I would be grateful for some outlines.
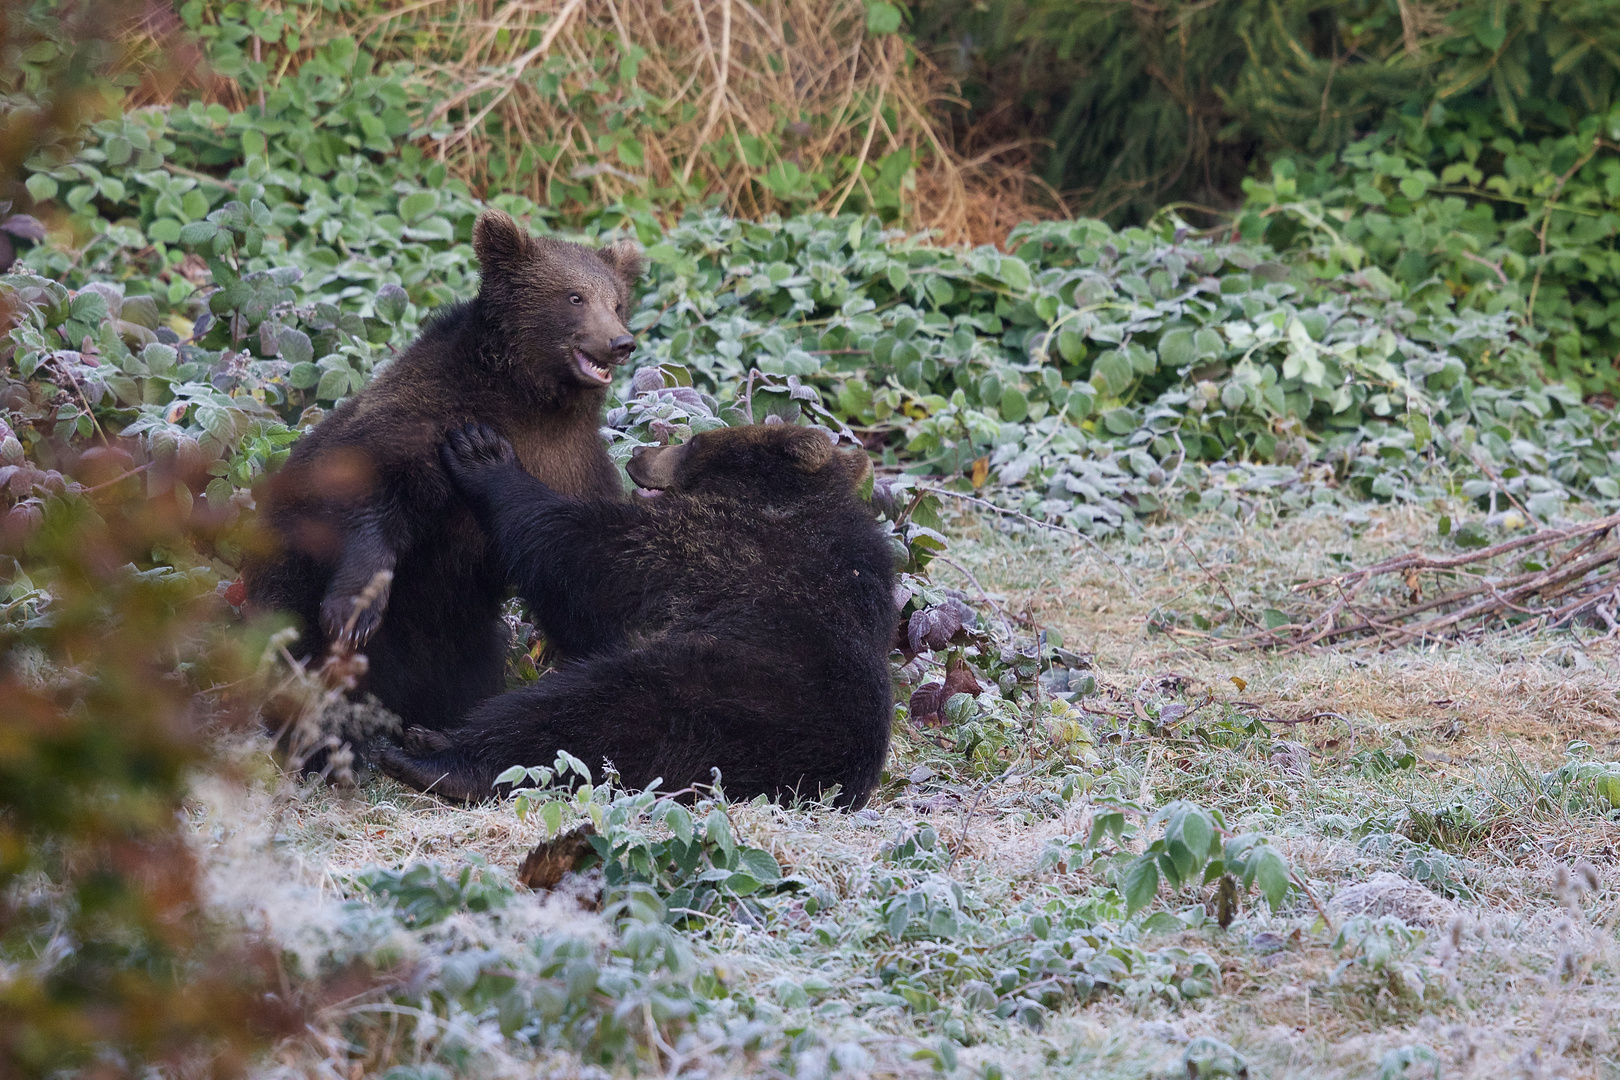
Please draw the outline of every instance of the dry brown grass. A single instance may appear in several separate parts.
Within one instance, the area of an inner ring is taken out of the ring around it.
[[[910,151],[916,170],[903,186],[896,224],[911,230],[935,230],[945,243],[1001,243],[1013,224],[1065,213],[1061,199],[1035,177],[1028,143],[956,147],[937,111],[953,99],[949,78],[897,36],[868,34],[861,0],[417,0],[359,8],[359,14],[304,19],[299,51],[289,57],[275,43],[254,43],[272,70],[285,77],[327,39],[350,34],[383,61],[409,61],[424,104],[415,117],[423,147],[479,192],[523,194],[547,205],[552,180],[585,185],[594,205],[662,193],[655,201],[669,206],[715,202],[737,216],[751,218],[805,208],[837,212],[855,195],[872,196],[861,169],[896,151]],[[770,168],[787,166],[831,181],[809,206],[779,199],[761,179]],[[178,89],[244,109],[255,99],[235,84],[201,74]],[[629,165],[605,142],[601,118],[617,112],[646,154],[640,165]],[[552,146],[559,152],[521,174],[493,175],[491,160],[520,161],[525,150]],[[641,55],[634,85],[645,103],[633,103],[627,82],[600,81],[628,56]],[[760,139],[764,163],[749,165],[744,143]],[[560,78],[555,89],[543,90],[537,77],[544,71]],[[150,96],[169,101],[177,87],[154,87]],[[579,94],[591,97],[592,110],[574,109]]]

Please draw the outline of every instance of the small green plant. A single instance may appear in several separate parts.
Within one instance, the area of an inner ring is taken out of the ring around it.
[[[689,792],[660,796],[655,783],[635,794],[616,787],[611,776],[602,784],[593,784],[590,769],[575,757],[561,751],[551,767],[509,768],[495,782],[512,786],[515,810],[521,821],[534,816],[552,837],[573,821],[589,821],[593,831],[590,842],[609,888],[645,886],[661,899],[670,921],[677,926],[699,925],[743,906],[755,921],[765,917],[757,898],[806,887],[805,879],[786,876],[769,851],[739,842],[718,787],[704,794]],[[696,796],[692,810],[677,800],[682,795]],[[816,902],[812,894],[806,904],[813,912]]]
[[[1548,799],[1564,808],[1566,812],[1591,812],[1612,818],[1620,811],[1620,762],[1608,762],[1572,759],[1543,776],[1542,783]]]
[[[1228,834],[1221,812],[1179,800],[1151,813],[1136,802],[1107,794],[1096,799],[1089,834],[1049,842],[1041,857],[1041,868],[1058,866],[1067,872],[1100,862],[1124,898],[1128,916],[1149,906],[1157,896],[1161,881],[1173,891],[1214,883],[1218,919],[1223,926],[1232,921],[1240,895],[1256,887],[1271,909],[1278,909],[1290,890],[1290,870],[1284,856],[1259,833]],[[1162,834],[1149,842],[1147,836],[1155,825],[1163,825]],[[1146,845],[1139,855],[1131,850],[1139,844]]]
[[[1389,1005],[1404,999],[1422,1001],[1430,982],[1429,970],[1423,962],[1425,935],[1421,929],[1412,928],[1396,916],[1357,915],[1346,919],[1335,936],[1332,947],[1341,957],[1330,978],[1330,983],[1347,985],[1369,995],[1375,1004]]]
[[[371,867],[356,875],[354,882],[380,901],[391,903],[395,915],[405,927],[414,929],[438,922],[459,911],[486,912],[504,907],[514,894],[511,886],[482,867],[466,866],[454,877],[434,863],[419,863],[403,869]]]

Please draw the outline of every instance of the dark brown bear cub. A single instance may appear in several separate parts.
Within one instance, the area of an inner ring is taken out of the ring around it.
[[[637,484],[662,494],[627,502],[570,498],[525,474],[507,443],[487,428],[453,431],[444,451],[445,465],[546,634],[571,660],[529,687],[487,701],[449,732],[406,731],[404,748],[383,751],[382,770],[412,786],[462,800],[490,797],[495,777],[510,766],[548,764],[564,749],[597,770],[609,759],[627,785],[639,789],[661,778],[665,791],[709,783],[715,766],[731,797],[817,795],[836,787],[838,805],[861,807],[879,781],[888,745],[892,705],[888,656],[895,618],[893,554],[859,488],[871,469],[862,449],[835,450],[821,431],[784,425],[709,430],[682,446],[640,451],[629,467]]]
[[[506,582],[476,522],[440,466],[438,449],[448,428],[475,421],[491,425],[515,445],[520,467],[561,492],[610,500],[625,495],[598,431],[612,366],[625,361],[634,344],[625,324],[632,286],[642,271],[640,252],[629,242],[594,250],[557,240],[532,238],[503,213],[489,212],[478,220],[473,238],[482,273],[478,297],[434,315],[413,344],[367,388],[343,404],[299,442],[261,501],[267,550],[249,561],[243,572],[251,611],[291,611],[303,624],[297,652],[319,658],[340,634],[368,654],[369,672],[363,686],[410,725],[445,726],[503,686],[504,635],[498,612]],[[378,601],[355,616],[355,600],[380,571],[391,571],[393,581]]]

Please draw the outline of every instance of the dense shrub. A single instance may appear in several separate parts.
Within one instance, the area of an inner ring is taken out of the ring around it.
[[[1177,0],[1149,5],[1096,0],[1009,0],[973,5],[939,0],[920,6],[919,37],[956,60],[975,108],[963,118],[967,125],[1005,126],[1053,141],[1045,172],[1050,183],[1077,194],[1079,207],[1120,220],[1147,220],[1167,201],[1189,199],[1219,208],[1234,205],[1251,162],[1287,152],[1314,155],[1336,151],[1381,124],[1385,116],[1405,104],[1494,109],[1494,134],[1517,132],[1530,110],[1549,104],[1572,115],[1600,114],[1614,104],[1620,58],[1620,24],[1610,0],[1427,3],[1420,0]]]
[[[1542,103],[1524,110],[1526,130],[1505,129],[1497,105],[1452,109],[1438,105],[1391,116],[1372,134],[1312,163],[1284,155],[1274,164],[1271,182],[1245,181],[1249,200],[1241,231],[1279,246],[1311,251],[1321,274],[1330,277],[1371,263],[1391,276],[1414,305],[1445,305],[1521,316],[1551,375],[1588,394],[1616,395],[1620,387],[1620,109],[1592,114]],[[1475,373],[1512,384],[1523,373],[1483,362]]]
[[[1235,510],[1269,495],[1296,506],[1353,498],[1426,497],[1464,478],[1463,493],[1492,509],[1491,464],[1508,488],[1543,514],[1571,498],[1602,501],[1619,493],[1595,420],[1565,388],[1537,384],[1537,335],[1503,302],[1453,304],[1444,289],[1413,290],[1372,266],[1353,277],[1294,269],[1259,246],[1083,222],[1024,225],[1009,238],[1010,252],[937,248],[851,215],[746,223],[700,214],[665,232],[650,218],[610,206],[587,220],[586,231],[629,226],[648,243],[655,269],[634,319],[643,358],[682,367],[719,401],[780,402],[794,415],[808,402],[821,420],[853,426],[888,465],[953,481],[1019,511],[1093,531],[1116,530],[1184,499]],[[467,240],[479,204],[437,164],[413,152],[312,157],[297,133],[266,140],[252,115],[196,106],[105,121],[73,157],[37,157],[27,183],[62,232],[23,256],[28,269],[68,283],[13,277],[14,422],[29,460],[55,460],[101,427],[138,440],[138,453],[195,460],[210,476],[197,490],[221,513],[245,504],[245,488],[288,447],[292,431],[359,387],[407,339],[424,309],[471,290],[474,270]],[[363,142],[360,122],[332,118],[319,137]],[[521,196],[494,201],[544,227],[548,213]],[[13,498],[36,499],[37,479],[12,485]],[[146,478],[152,492],[172,471]]]

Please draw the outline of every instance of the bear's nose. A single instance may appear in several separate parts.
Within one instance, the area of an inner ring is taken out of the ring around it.
[[[609,341],[609,348],[616,357],[622,360],[630,354],[634,347],[634,338],[628,334],[622,334]]]

